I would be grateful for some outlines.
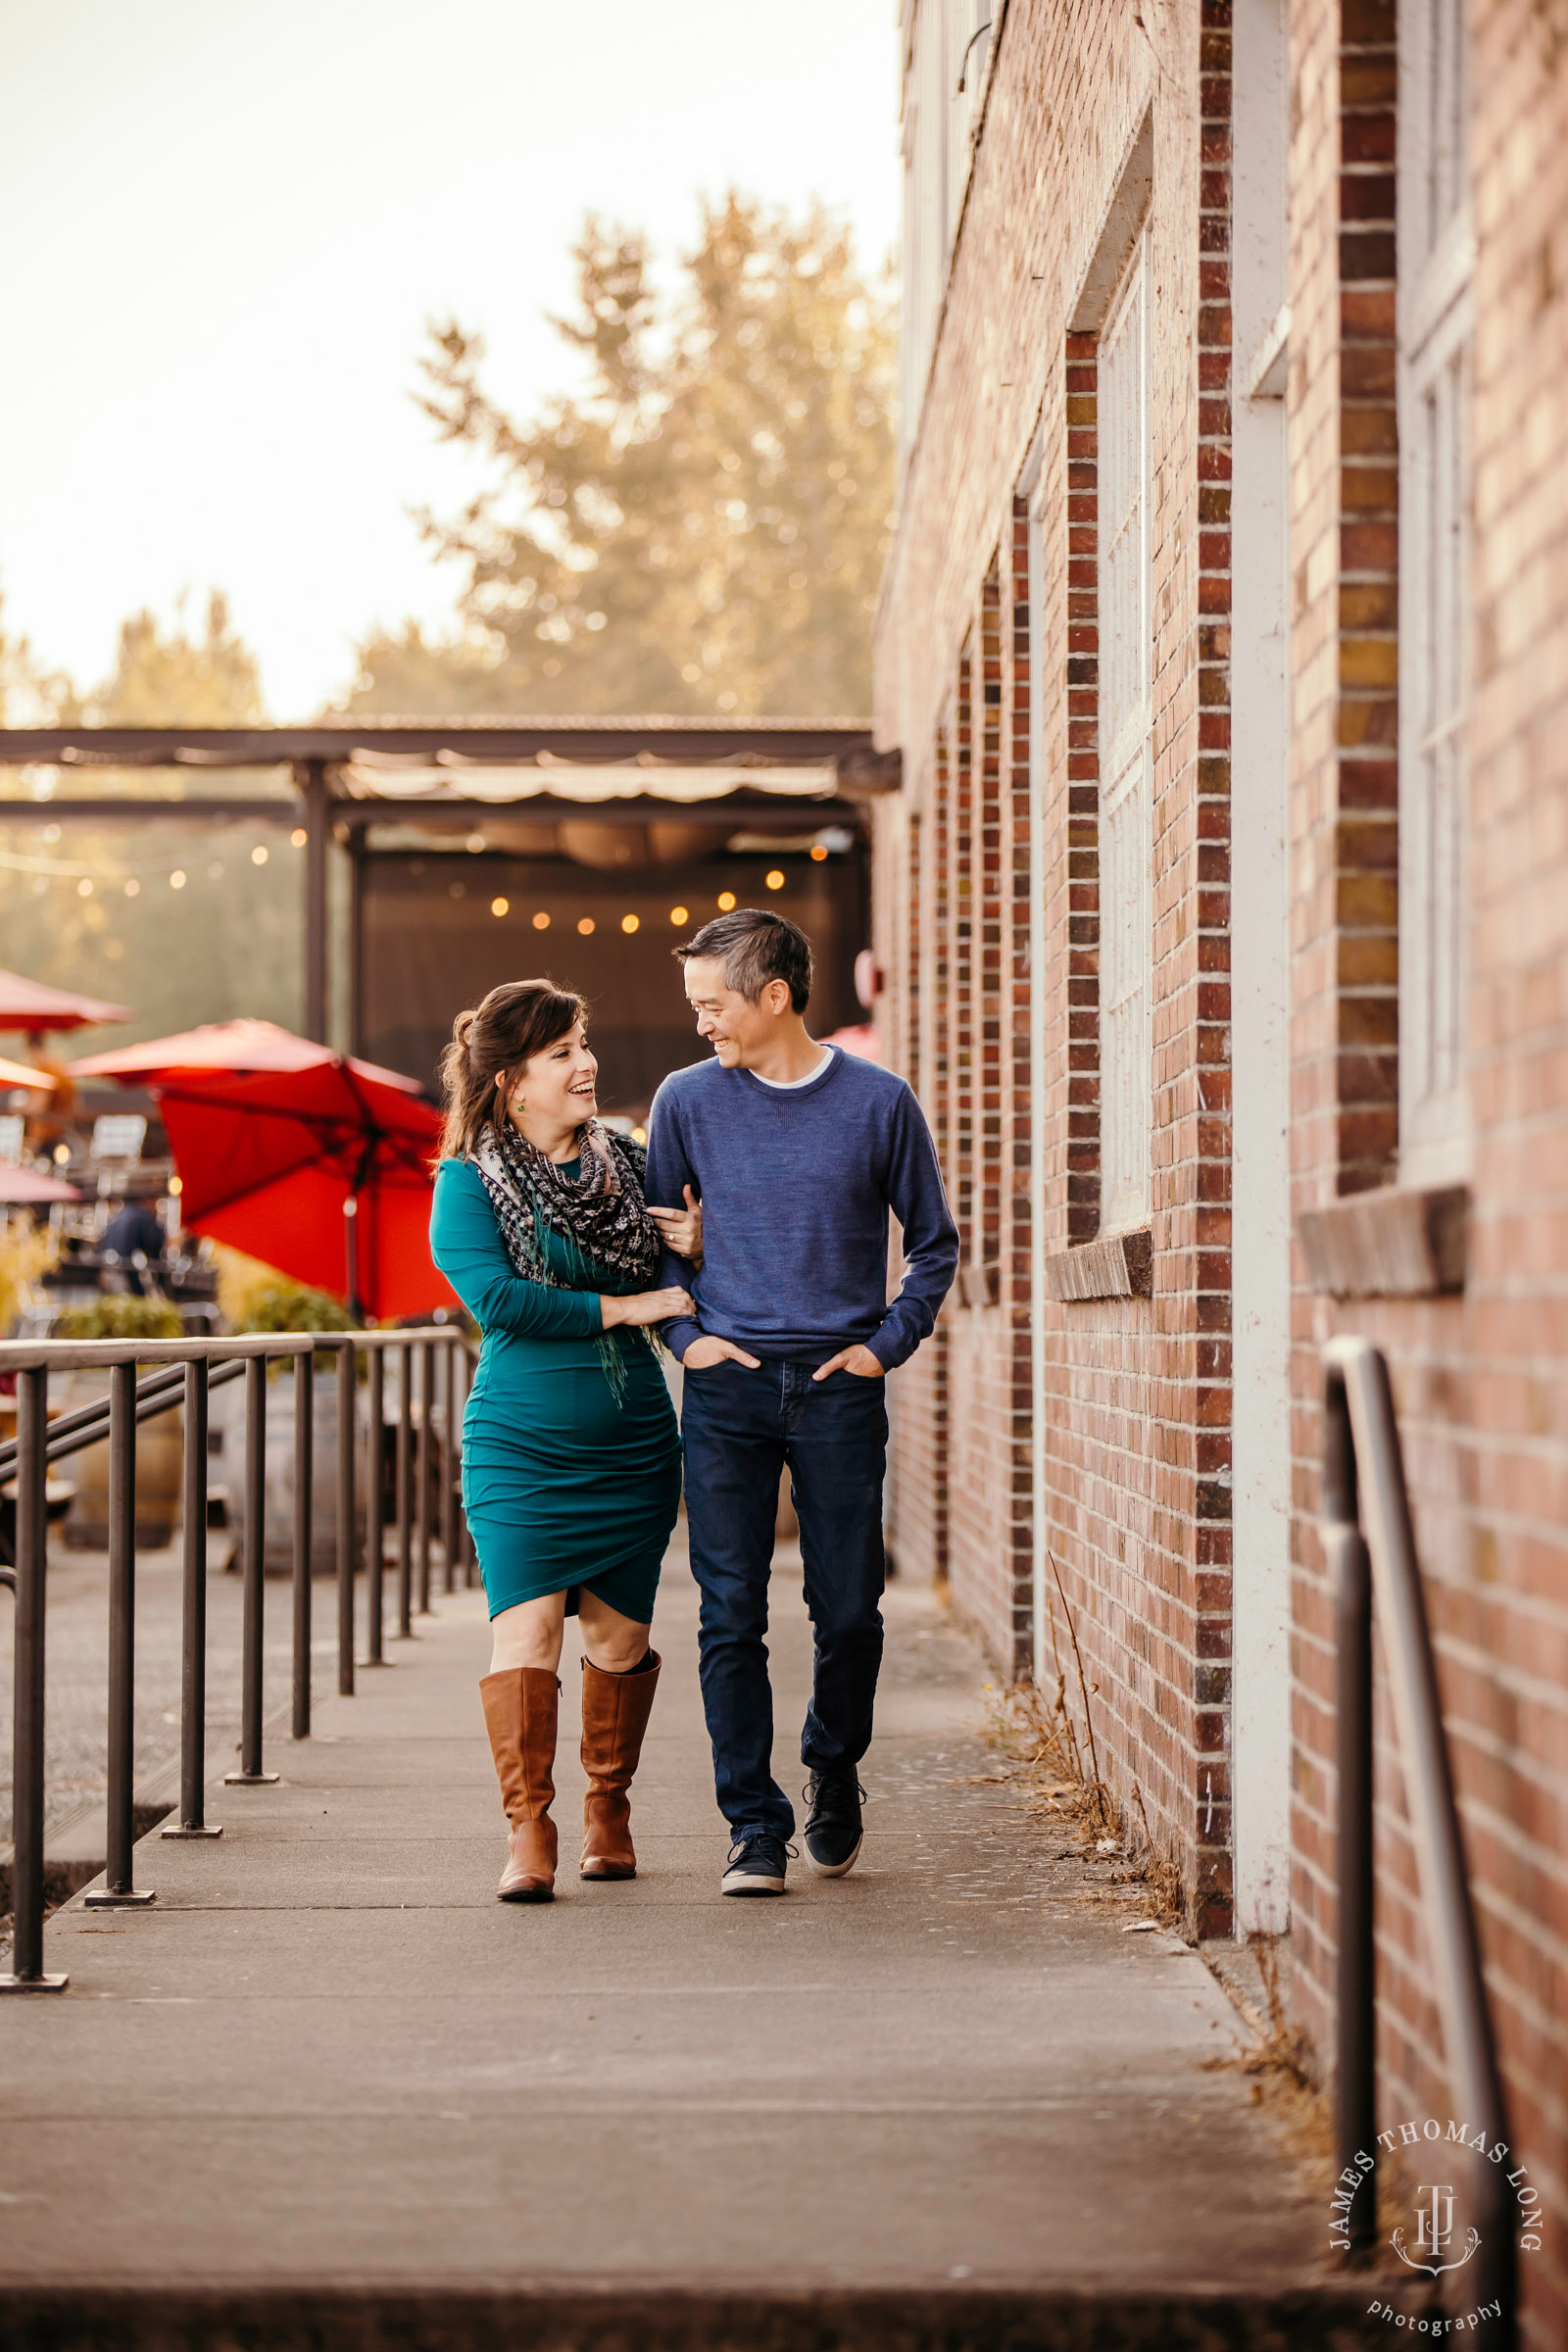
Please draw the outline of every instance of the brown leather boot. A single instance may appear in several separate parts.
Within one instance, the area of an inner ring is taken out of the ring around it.
[[[505,1901],[547,1901],[553,1899],[558,1853],[557,1828],[549,1812],[554,1796],[553,1765],[556,1752],[560,1682],[554,1673],[538,1669],[514,1669],[489,1674],[480,1683],[481,1697],[504,1805],[511,1827],[508,1859],[497,1891]]]
[[[637,1766],[659,1678],[661,1659],[651,1651],[644,1668],[623,1674],[607,1673],[583,1658],[581,1760],[590,1782],[584,1804],[585,1835],[580,1874],[585,1879],[629,1879],[636,1875],[636,1858],[629,1828],[629,1788]]]

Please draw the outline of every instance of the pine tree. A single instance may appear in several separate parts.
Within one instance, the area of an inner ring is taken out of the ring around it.
[[[433,552],[464,570],[460,634],[443,644],[413,625],[368,639],[350,708],[368,711],[690,712],[820,715],[860,713],[870,706],[870,624],[887,538],[893,468],[891,303],[858,270],[848,232],[818,207],[801,224],[733,195],[706,215],[675,300],[663,307],[652,287],[647,240],[590,218],[576,249],[578,313],[552,322],[589,365],[585,391],[549,400],[532,422],[516,422],[483,388],[483,341],[454,322],[431,334],[422,404],[445,440],[472,445],[488,460],[490,482],[460,516],[420,518]]]

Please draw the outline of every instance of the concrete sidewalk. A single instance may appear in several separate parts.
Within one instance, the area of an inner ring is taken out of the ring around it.
[[[488,1651],[479,1596],[449,1598],[354,1700],[323,1699],[314,1740],[270,1749],[281,1787],[212,1790],[220,1841],[141,1843],[136,1877],[159,1896],[146,1912],[62,1911],[48,1928],[47,1964],[72,1972],[69,1993],[0,2004],[0,2317],[7,2343],[867,2343],[884,2340],[955,2343],[1359,2341],[1343,2296],[1315,2299],[1324,2212],[1237,2072],[1211,2063],[1239,2046],[1237,2017],[1200,1960],[1170,1935],[1121,1933],[1145,1906],[1097,1893],[1082,1859],[1027,1818],[980,1738],[982,1668],[928,1593],[895,1590],[862,1864],[838,1884],[796,1867],[784,1901],[720,1900],[725,1838],[713,1805],[695,1666],[695,1600],[683,1561],[670,1560],[656,1633],[667,1663],[636,1794],[637,1882],[586,1886],[575,1879],[577,1667],[567,1644],[559,1783],[564,1871],[554,1906],[503,1907],[492,1897],[505,1838],[474,1689]],[[797,1569],[774,1580],[778,1759],[788,1786],[810,1662]]]

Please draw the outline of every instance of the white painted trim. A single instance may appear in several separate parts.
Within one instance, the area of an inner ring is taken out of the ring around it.
[[[1290,1397],[1289,1008],[1287,495],[1286,403],[1237,400],[1233,412],[1232,671],[1232,928],[1233,1636],[1231,1735],[1236,1933],[1281,1932],[1289,1925],[1291,1714],[1290,1635]],[[1283,317],[1287,263],[1284,160],[1287,154],[1285,0],[1236,0],[1234,26],[1233,362],[1238,384],[1249,353],[1261,355]]]
[[[1099,990],[1102,1232],[1133,1231],[1149,1222],[1152,1189],[1153,1099],[1152,1069],[1153,652],[1152,565],[1153,491],[1152,406],[1152,274],[1151,230],[1146,220],[1100,344],[1098,384],[1099,808],[1100,928]]]
[[[1399,456],[1398,804],[1399,1180],[1425,1188],[1464,1181],[1473,1164],[1473,1123],[1467,1066],[1467,760],[1470,512],[1469,420],[1476,241],[1468,186],[1468,12],[1463,0],[1431,0],[1428,8],[1400,11],[1397,196],[1397,417]]]
[[[1043,666],[1045,592],[1042,434],[1022,493],[1028,498],[1028,572],[1030,693],[1028,741],[1030,848],[1029,911],[1030,1237],[1031,1530],[1032,1671],[1037,1690],[1045,1688],[1047,1643],[1046,1372],[1046,1180],[1045,1157],[1046,1016],[1044,978],[1046,958],[1044,814],[1046,796]]]

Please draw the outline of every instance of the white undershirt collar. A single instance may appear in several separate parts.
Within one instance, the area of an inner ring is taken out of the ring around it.
[[[805,1088],[822,1075],[832,1060],[834,1049],[824,1047],[821,1060],[803,1077],[793,1081],[777,1081],[762,1077],[760,1073],[754,1070],[751,1074],[761,1084],[775,1091],[793,1091]]]

